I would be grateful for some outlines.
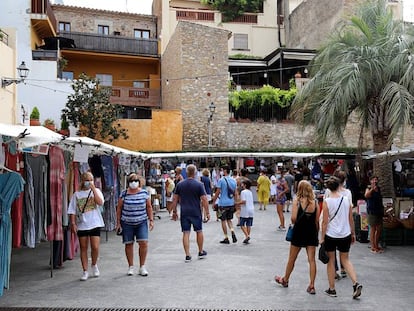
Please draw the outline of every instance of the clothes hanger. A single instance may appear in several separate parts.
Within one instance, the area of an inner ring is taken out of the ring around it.
[[[0,171],[4,171],[3,170],[10,172],[14,172],[14,171],[2,165],[0,165]]]

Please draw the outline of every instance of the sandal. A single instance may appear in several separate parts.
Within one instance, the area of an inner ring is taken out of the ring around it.
[[[280,276],[275,276],[275,279],[276,283],[280,284],[283,287],[287,288],[288,286],[288,282],[284,280],[284,278]]]
[[[308,286],[307,291],[309,294],[314,295],[316,294],[315,288],[313,287]]]

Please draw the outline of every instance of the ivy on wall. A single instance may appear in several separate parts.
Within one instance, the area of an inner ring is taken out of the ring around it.
[[[222,13],[222,21],[227,22],[231,21],[247,12],[255,13],[262,12],[263,4],[264,0],[201,0],[200,2],[203,4],[207,4],[211,6]]]
[[[266,122],[273,120],[282,120],[286,119],[291,105],[296,95],[297,90],[293,82],[289,90],[284,90],[267,85],[266,85],[259,89],[250,90],[230,91],[229,98],[230,109],[234,114],[234,119],[248,119],[252,121],[260,119]]]

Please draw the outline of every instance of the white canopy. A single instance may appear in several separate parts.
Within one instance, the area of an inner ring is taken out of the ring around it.
[[[36,146],[44,144],[60,142],[63,138],[63,136],[42,126],[32,126],[16,125],[6,124],[0,123],[0,135],[8,136],[17,141],[19,150]]]
[[[189,158],[212,157],[241,157],[245,158],[252,157],[258,158],[275,157],[298,158],[312,158],[320,156],[333,156],[331,157],[345,156],[345,153],[309,153],[287,152],[185,152],[181,153],[152,153],[144,154],[144,158],[169,158],[173,157],[178,158]]]
[[[63,145],[69,145],[73,146],[77,144],[91,146],[96,148],[90,151],[95,154],[102,154],[104,153],[113,155],[118,154],[122,154],[145,158],[145,154],[138,152],[115,146],[106,143],[87,137],[66,137],[62,142]]]

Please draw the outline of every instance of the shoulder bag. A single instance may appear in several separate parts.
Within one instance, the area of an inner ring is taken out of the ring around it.
[[[325,243],[322,243],[320,246],[318,253],[318,258],[323,264],[327,264],[329,261],[329,257],[325,249]],[[341,204],[343,200],[343,196],[342,196],[341,200],[337,209],[334,215],[328,222],[328,223],[332,221],[334,219],[338,212],[340,208]]]
[[[227,185],[227,194],[230,199],[233,199],[234,195],[234,191],[236,191],[230,187],[226,177],[224,177],[224,179]]]
[[[294,224],[290,224],[287,231],[285,240],[289,242],[292,241],[294,229]],[[305,213],[309,205],[309,202],[306,207],[303,211],[303,212],[300,216],[300,217],[296,219],[296,222],[298,222]],[[300,207],[300,203],[299,201],[299,205]]]
[[[76,212],[77,222],[80,223],[85,221],[84,214],[85,209],[88,201],[92,191],[91,189],[90,191],[83,207],[82,210],[76,209],[77,213]]]

